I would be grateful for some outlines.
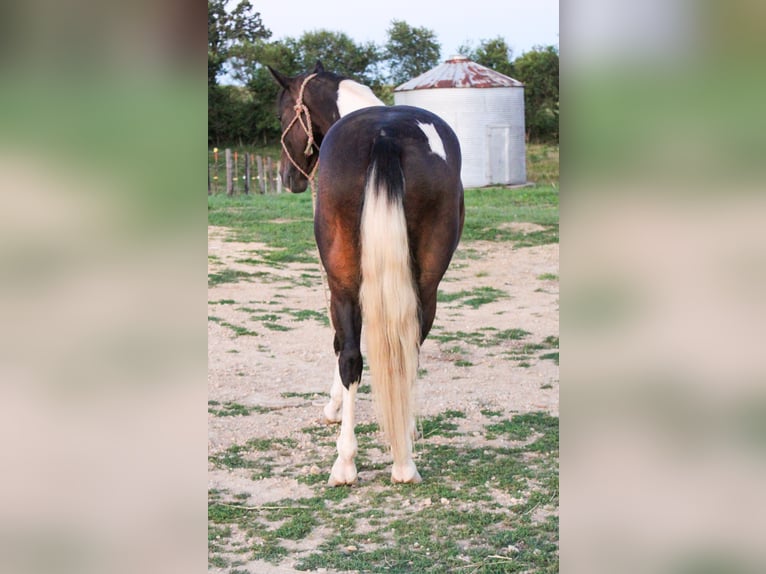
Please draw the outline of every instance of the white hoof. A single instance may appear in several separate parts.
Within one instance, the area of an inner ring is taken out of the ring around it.
[[[340,459],[337,459],[332,468],[328,482],[328,486],[333,486],[350,485],[356,483],[357,477],[357,470],[354,461],[344,461]]]
[[[392,483],[420,483],[422,480],[413,461],[410,461],[403,465],[394,465],[392,469],[391,479]]]
[[[330,403],[325,406],[322,413],[320,420],[322,424],[330,425],[334,424],[338,424],[342,422],[341,408],[336,408]]]

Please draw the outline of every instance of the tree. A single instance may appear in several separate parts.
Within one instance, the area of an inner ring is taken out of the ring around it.
[[[559,56],[558,49],[554,46],[541,47],[537,46],[514,61],[513,65],[515,69],[516,78],[525,84],[525,120],[527,132],[530,140],[547,140],[558,141],[559,131]]]
[[[478,48],[469,54],[470,59],[480,64],[510,77],[515,73],[511,58],[512,58],[512,50],[501,36],[490,40],[482,40]]]
[[[242,0],[230,11],[226,11],[228,0],[208,0],[208,142],[217,144],[250,138],[248,131],[248,119],[252,112],[248,98],[241,93],[228,87],[219,86],[218,79],[237,52],[238,46],[247,43],[259,42],[270,37],[271,32],[263,26],[259,13],[255,12],[249,0]]]
[[[429,70],[439,64],[441,46],[437,40],[434,32],[423,27],[417,28],[409,26],[406,22],[398,20],[392,20],[391,27],[387,30],[388,40],[385,46],[384,58],[389,62],[389,74],[390,82],[396,85],[400,84]]]
[[[366,85],[380,84],[380,74],[376,71],[381,58],[380,52],[374,43],[356,44],[346,33],[321,30],[304,33],[298,41],[290,39],[285,43],[298,54],[298,61],[302,71],[313,69],[317,60],[321,60],[325,68],[338,74],[350,77]]]
[[[253,7],[249,0],[241,0],[230,13],[225,9],[229,0],[208,0],[208,87],[217,85],[218,76],[222,73],[227,62],[233,56],[232,47],[242,43],[253,43],[271,37],[271,32],[263,26],[259,13],[254,11]]]

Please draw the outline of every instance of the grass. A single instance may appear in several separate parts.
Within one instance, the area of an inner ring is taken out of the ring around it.
[[[539,185],[548,185],[557,186],[559,181],[559,146],[550,144],[527,144],[527,180],[535,183]]]
[[[250,406],[244,405],[234,402],[227,402],[222,405],[216,401],[208,401],[208,412],[218,417],[239,416],[247,416],[255,412],[261,414],[269,411],[269,408],[258,406]]]
[[[515,189],[495,188],[486,188],[466,191],[465,198],[466,214],[462,240],[507,241],[512,242],[515,247],[525,247],[558,242],[559,219],[558,214],[558,189],[551,186]],[[541,230],[526,232],[515,228],[509,224],[515,222],[533,223],[541,226]]]
[[[307,429],[318,439],[330,439],[329,446],[315,445],[309,462],[323,469],[318,475],[302,475],[289,461],[290,439],[257,439],[210,458],[217,465],[255,470],[268,468],[271,476],[287,479],[302,476],[312,494],[308,497],[281,500],[260,506],[248,506],[239,494],[210,490],[208,506],[209,565],[234,564],[239,558],[259,559],[279,565],[287,556],[298,570],[311,571],[319,568],[377,573],[434,572],[558,572],[558,419],[540,411],[504,417],[500,411],[487,410],[488,422],[483,429],[484,439],[505,440],[498,446],[471,447],[458,422],[467,416],[461,411],[449,410],[421,421],[424,438],[417,442],[417,461],[424,483],[417,485],[390,485],[388,464],[374,463],[372,455],[381,451],[378,428],[374,423],[356,425],[360,451],[356,462],[371,473],[360,487],[329,488],[324,485],[335,452],[332,438],[323,427]],[[317,543],[308,549],[297,550],[294,542],[314,536]],[[243,533],[247,543],[241,549],[234,532]],[[275,462],[278,456],[287,456],[283,465]],[[500,492],[505,503],[496,502]]]
[[[214,322],[233,331],[235,337],[246,336],[257,336],[258,333],[244,327],[227,322],[216,316],[208,316],[208,321]]]
[[[440,290],[437,295],[437,301],[442,303],[458,301],[461,304],[476,309],[483,305],[497,301],[508,297],[507,293],[501,290],[488,286],[474,288],[470,290],[464,290],[453,293],[446,293]]]
[[[313,233],[313,220],[310,193],[298,194],[286,194],[280,194],[240,196],[212,195],[208,197],[208,224],[229,228],[232,232],[231,240],[246,242],[260,242],[269,246],[271,250],[264,250],[258,254],[264,262],[278,267],[286,263],[316,263],[316,257]]]
[[[489,347],[496,346],[505,341],[517,341],[525,338],[531,334],[525,330],[512,328],[500,331],[491,327],[488,327],[471,332],[459,331],[446,331],[432,332],[428,337],[444,344],[454,342],[462,342],[474,345],[478,347]]]
[[[212,287],[218,285],[226,283],[235,283],[244,280],[251,280],[249,279],[255,275],[253,273],[237,270],[230,269],[226,268],[218,272],[208,274],[208,287]]]
[[[214,195],[208,197],[208,224],[230,228],[232,241],[265,243],[270,249],[260,252],[259,257],[266,263],[277,266],[287,263],[316,263],[316,254],[313,234],[312,211],[310,193],[238,196]],[[466,217],[462,240],[512,241],[517,247],[544,244],[558,241],[558,189],[551,185],[517,189],[495,188],[469,189],[465,191]],[[507,226],[512,222],[528,222],[542,225],[542,230],[526,233]],[[233,280],[247,279],[248,275],[242,272],[229,271],[221,277],[213,277],[212,284]]]

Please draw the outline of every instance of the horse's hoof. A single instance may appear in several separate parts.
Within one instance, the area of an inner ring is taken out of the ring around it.
[[[355,484],[357,480],[357,470],[355,464],[352,462],[345,462],[337,460],[333,466],[327,485],[333,487],[338,486]]]
[[[394,466],[392,469],[391,479],[392,483],[410,483],[414,484],[421,483],[422,479],[413,462],[408,463],[410,464],[399,467]]]
[[[334,425],[339,424],[342,422],[340,416],[336,419],[332,418],[328,418],[324,412],[320,417],[319,422],[324,425]]]
[[[329,405],[326,405],[324,408],[320,417],[320,421],[322,424],[329,425],[337,424],[341,423],[342,417],[341,410],[333,408]]]

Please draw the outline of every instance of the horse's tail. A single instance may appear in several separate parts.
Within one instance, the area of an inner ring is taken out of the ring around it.
[[[382,430],[390,443],[394,463],[392,477],[400,481],[420,480],[411,457],[414,414],[413,388],[417,376],[420,336],[419,304],[413,277],[407,229],[403,205],[404,191],[404,178],[399,147],[394,141],[382,135],[374,144],[365,187],[361,226],[361,264],[362,276],[360,296],[367,349],[367,358],[371,369],[373,396]]]

